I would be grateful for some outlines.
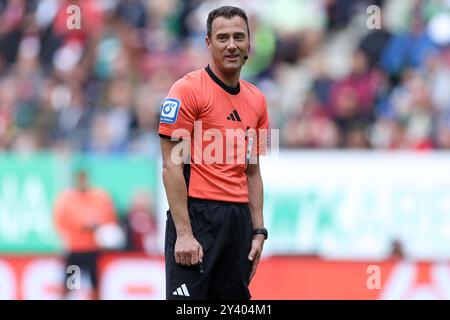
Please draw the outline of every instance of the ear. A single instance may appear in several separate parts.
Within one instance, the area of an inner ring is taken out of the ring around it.
[[[211,45],[211,40],[207,37],[209,36],[205,36],[205,43],[208,49],[210,49]]]

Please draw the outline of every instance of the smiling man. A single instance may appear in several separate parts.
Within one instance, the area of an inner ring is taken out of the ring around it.
[[[162,105],[159,130],[163,163],[163,179],[169,206],[167,214],[165,253],[166,265],[166,299],[250,299],[249,284],[256,270],[267,234],[263,221],[263,187],[258,158],[265,150],[267,139],[258,140],[259,135],[250,136],[249,132],[267,131],[269,123],[266,102],[262,93],[253,85],[240,79],[240,72],[247,59],[250,48],[250,32],[246,13],[240,8],[225,6],[212,11],[208,14],[206,43],[211,55],[210,63],[206,68],[189,73],[173,85]],[[208,131],[213,130],[220,135],[214,135],[216,140],[230,133],[245,140],[245,162],[239,161],[239,153],[232,152],[235,157],[219,156],[237,150],[237,143],[231,145],[222,141],[214,141],[215,145],[224,146],[225,150],[215,150],[214,161],[204,158],[195,162],[195,153],[207,151],[208,145],[195,138],[198,128]],[[177,159],[181,149],[184,162]],[[178,148],[184,144],[189,148]]]

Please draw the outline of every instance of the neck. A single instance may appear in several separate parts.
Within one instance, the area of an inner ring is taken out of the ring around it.
[[[226,85],[233,88],[237,87],[239,83],[240,75],[240,68],[239,70],[235,72],[227,73],[222,72],[219,68],[216,67],[213,61],[211,61],[209,65],[214,74]]]

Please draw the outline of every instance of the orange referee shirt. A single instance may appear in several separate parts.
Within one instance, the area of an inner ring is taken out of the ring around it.
[[[99,226],[108,223],[116,222],[116,216],[112,200],[106,192],[96,189],[91,189],[85,192],[81,192],[76,190],[69,190],[65,191],[59,195],[55,202],[54,214],[56,228],[62,238],[66,250],[73,252],[85,252],[98,250],[99,247],[95,240],[93,225]]]
[[[184,166],[185,177],[188,187],[188,196],[203,199],[245,203],[249,202],[248,195],[247,178],[245,172],[248,162],[248,154],[263,154],[267,145],[269,119],[264,95],[253,85],[241,79],[236,89],[225,85],[212,71],[209,67],[189,73],[175,83],[171,88],[161,107],[159,134],[163,137],[190,139],[191,143],[190,164]]]

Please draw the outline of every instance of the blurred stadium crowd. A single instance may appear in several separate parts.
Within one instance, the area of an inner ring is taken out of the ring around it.
[[[368,1],[346,0],[255,0],[235,1],[169,0],[0,0],[0,151],[28,152],[44,149],[57,151],[78,150],[95,154],[118,154],[128,152],[155,155],[159,152],[157,132],[160,104],[172,83],[189,71],[206,66],[209,55],[204,44],[206,16],[211,9],[223,4],[237,5],[245,9],[250,16],[252,51],[241,76],[260,87],[266,95],[273,128],[280,128],[280,146],[290,148],[449,149],[450,143],[450,0],[402,0]],[[67,4],[78,4],[81,8],[81,30],[67,30]],[[367,7],[374,4],[382,8],[381,29],[369,30]]]

